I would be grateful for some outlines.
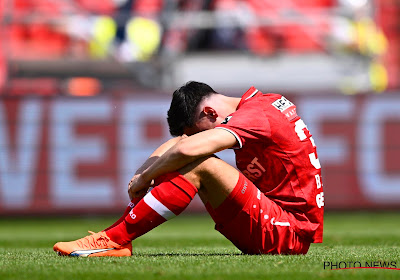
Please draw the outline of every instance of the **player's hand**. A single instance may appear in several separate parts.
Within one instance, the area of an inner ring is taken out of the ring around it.
[[[137,174],[133,176],[128,185],[128,194],[131,200],[136,197],[139,197],[144,195],[148,190],[151,184],[151,180],[150,182],[147,182],[143,180],[143,176],[140,175],[142,174]]]

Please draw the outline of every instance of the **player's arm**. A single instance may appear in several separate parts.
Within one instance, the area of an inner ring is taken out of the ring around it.
[[[187,135],[182,135],[184,136],[179,136],[171,139],[164,143],[155,150],[143,164],[135,173],[135,175],[140,174],[150,166],[161,156],[168,150],[177,143],[181,140],[188,137]]]
[[[128,185],[128,193],[130,197],[131,201],[133,197],[130,192],[130,187],[133,181],[135,181],[137,176],[141,174],[148,168],[161,156],[168,150],[177,143],[183,139],[188,137],[187,135],[183,135],[171,139],[164,143],[156,149],[142,165],[140,168],[138,168]],[[145,194],[152,183],[153,182],[149,182],[148,186],[143,188],[140,192],[137,193],[137,196],[141,196]]]
[[[179,141],[169,149],[139,175],[135,176],[131,182],[129,191],[130,197],[134,196],[149,185],[152,180],[164,174],[175,171],[198,159],[232,147],[237,144],[236,138],[228,131],[220,129],[210,129],[190,136]]]

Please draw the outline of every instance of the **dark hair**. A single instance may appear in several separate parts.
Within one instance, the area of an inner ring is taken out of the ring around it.
[[[201,101],[208,96],[217,93],[209,85],[199,82],[191,81],[174,91],[167,119],[169,127],[170,134],[173,136],[180,136],[184,134],[184,129],[187,127],[192,127],[194,124],[196,110]]]

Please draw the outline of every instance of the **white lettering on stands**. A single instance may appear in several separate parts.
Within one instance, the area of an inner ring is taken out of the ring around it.
[[[16,130],[16,149],[14,155],[9,142],[10,134],[6,124],[7,119],[4,108],[5,104],[0,102],[0,192],[1,204],[5,207],[11,209],[26,209],[32,201],[32,196],[34,185],[35,172],[37,172],[37,161],[39,149],[40,134],[42,123],[42,116],[41,105],[38,100],[30,100],[28,101],[21,101],[19,113],[17,117]]]
[[[75,122],[111,122],[112,112],[112,106],[110,102],[94,100],[65,100],[57,100],[52,107],[50,119],[50,152],[51,156],[50,165],[50,180],[52,204],[56,207],[72,207],[70,206],[85,207],[96,206],[103,207],[108,205],[112,205],[114,198],[112,184],[111,180],[103,178],[99,179],[79,179],[74,171],[76,166],[81,161],[86,162],[99,162],[104,160],[107,151],[107,147],[102,139],[98,137],[81,136],[77,137],[74,132]]]
[[[384,129],[386,120],[400,120],[400,98],[387,98],[375,97],[367,100],[362,117],[362,121],[359,128],[358,137],[358,146],[359,150],[357,154],[358,161],[357,162],[359,177],[361,181],[362,190],[369,199],[375,203],[387,203],[400,201],[400,175],[391,175],[385,174],[384,165],[384,150],[385,138]]]
[[[120,150],[119,155],[121,166],[120,171],[121,193],[126,194],[128,183],[136,171],[158,146],[163,142],[171,138],[166,120],[167,112],[169,108],[169,101],[166,99],[161,101],[137,100],[130,100],[124,103],[121,111],[119,131]],[[163,139],[158,139],[154,141],[149,141],[144,134],[145,132],[145,121],[150,120],[148,119],[158,120],[162,123],[163,133],[162,131]]]
[[[321,130],[321,123],[327,120],[338,121],[348,121],[352,117],[355,107],[355,103],[353,99],[345,98],[338,99],[338,98],[330,99],[326,97],[314,98],[316,97],[305,97],[296,102],[298,106],[299,115],[306,121],[311,133],[318,143],[318,158],[323,162],[329,162],[329,164],[340,164],[347,160],[350,154],[349,145],[343,137],[337,136],[328,137],[323,134]]]
[[[45,212],[60,209],[66,210],[78,208],[85,212],[97,207],[109,206],[114,207],[122,198],[127,200],[127,184],[135,171],[161,142],[169,138],[168,126],[165,118],[170,102],[168,98],[153,100],[148,97],[141,100],[130,98],[115,100],[111,98],[97,99],[57,99],[50,101],[21,99],[17,112],[15,113],[7,100],[0,102],[0,213],[21,213],[21,210]],[[396,141],[385,137],[398,137],[399,133],[392,128],[400,124],[400,98],[388,95],[357,97],[297,97],[297,103],[301,116],[308,125],[318,145],[318,157],[322,160],[324,171],[328,175],[324,179],[328,198],[335,201],[332,207],[363,207],[367,198],[371,206],[378,205],[398,206],[400,202],[400,174],[389,170],[396,163],[387,145]],[[80,166],[101,164],[107,158],[118,162],[120,190],[116,196],[115,175],[96,177],[83,177],[75,170]],[[103,139],[101,134],[86,134],[81,128],[97,124],[117,126],[118,135],[114,138],[119,146],[111,152],[106,144],[111,139]],[[163,123],[162,139],[147,137],[145,125],[149,119]],[[336,185],[345,184],[350,193],[355,193],[354,197],[350,197],[343,203],[337,199],[343,190],[335,191]],[[32,204],[39,201],[34,195],[42,195],[49,198],[49,205]],[[234,154],[231,150],[222,151],[230,164],[234,165]],[[341,166],[348,168],[348,175],[335,177],[334,175]],[[15,120],[15,129],[10,129],[10,119]],[[347,128],[341,132],[339,124],[345,124]],[[41,182],[47,183],[43,189],[36,184]],[[318,188],[320,178],[315,178]],[[322,196],[317,200],[322,206]],[[44,128],[48,119],[49,129]],[[261,170],[254,161],[254,168]],[[7,114],[18,114],[10,118]],[[43,110],[48,105],[49,110]]]

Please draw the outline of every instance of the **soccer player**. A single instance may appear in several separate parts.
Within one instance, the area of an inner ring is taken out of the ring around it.
[[[252,87],[240,98],[231,97],[217,93],[207,84],[196,82],[189,82],[174,92],[168,115],[169,132],[176,137],[161,145],[140,168],[130,182],[128,192],[132,201],[122,217],[110,227],[102,231],[71,242],[60,242],[54,245],[54,250],[61,255],[80,256],[130,256],[132,252],[131,241],[179,214],[186,208],[197,192],[215,223],[215,228],[245,254],[306,254],[311,243],[322,243],[324,200],[321,175],[321,167],[317,156],[315,143],[303,120],[297,115],[296,106],[281,95],[269,93],[265,94]],[[215,153],[232,147],[236,155],[236,164],[239,171],[214,155]]]

